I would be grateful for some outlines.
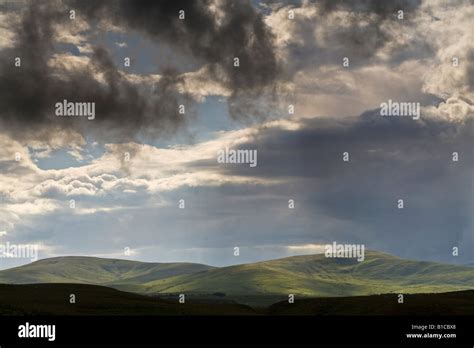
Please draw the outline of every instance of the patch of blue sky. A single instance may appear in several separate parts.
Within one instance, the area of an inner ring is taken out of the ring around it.
[[[240,129],[246,127],[243,123],[235,121],[229,116],[227,101],[225,98],[217,96],[208,96],[204,102],[198,104],[196,110],[197,116],[190,119],[185,128],[179,131],[171,137],[161,137],[153,140],[147,139],[140,139],[142,143],[154,146],[161,148],[165,148],[177,145],[190,145],[210,140],[215,138],[217,132],[224,131],[230,131]]]
[[[73,167],[80,167],[91,163],[96,158],[98,158],[104,154],[105,150],[104,146],[99,143],[95,142],[91,139],[86,138],[86,143],[81,152],[80,153],[84,159],[80,160],[69,152],[72,150],[69,148],[63,148],[52,151],[47,157],[38,157],[35,155],[39,152],[29,148],[29,150],[35,162],[39,168],[43,170],[56,169],[63,169]]]
[[[164,71],[170,70],[179,73],[189,72],[198,70],[204,63],[189,53],[171,46],[167,43],[154,40],[139,32],[135,31],[125,33],[108,32],[92,38],[90,42],[93,46],[101,45],[108,51],[118,69],[124,70],[133,74],[159,74]],[[130,67],[124,67],[124,60],[126,57],[130,58]]]

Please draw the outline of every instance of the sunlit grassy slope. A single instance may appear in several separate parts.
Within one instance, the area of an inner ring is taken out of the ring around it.
[[[42,260],[28,265],[0,272],[0,283],[24,284],[29,283],[81,283],[111,286],[122,290],[146,294],[181,293],[207,294],[222,293],[228,296],[253,295],[280,295],[294,294],[300,296],[350,296],[389,293],[420,293],[443,292],[474,289],[474,267],[407,260],[377,252],[367,252],[365,261],[359,262],[353,259],[330,259],[321,254],[290,257],[276,260],[219,268],[198,264],[181,263],[159,264],[85,257],[65,257]]]
[[[214,268],[212,267],[200,264],[186,263],[147,263],[124,260],[87,257],[69,256],[71,257],[60,257],[41,260],[27,265],[6,270],[0,272],[0,283],[22,284],[33,283],[75,283],[98,284],[107,284],[111,282],[120,282],[134,284],[139,284],[149,281],[184,274],[198,272]]]
[[[415,293],[443,292],[470,289],[474,289],[474,271],[472,267],[406,260],[382,253],[368,251],[364,263],[351,259],[329,259],[321,255],[297,256],[282,259],[214,269],[196,274],[181,275],[152,281],[142,284],[145,292],[199,292],[203,293],[222,292],[229,295],[250,294],[297,294],[301,296],[350,296],[396,292]]]

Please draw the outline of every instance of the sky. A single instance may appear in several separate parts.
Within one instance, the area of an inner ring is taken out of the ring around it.
[[[412,259],[464,264],[474,262],[473,190],[474,44],[474,1],[378,1],[374,0],[340,1],[139,1],[1,0],[0,5],[0,244],[38,245],[40,258],[70,255],[109,257],[154,262],[196,262],[219,266],[322,252],[326,243],[364,244],[366,248]],[[96,117],[57,117],[56,104],[64,102],[94,102]],[[381,116],[381,106],[389,101],[420,105],[420,117]],[[218,163],[218,152],[227,149],[258,151],[257,163]],[[2,258],[0,269],[29,262],[27,258]]]

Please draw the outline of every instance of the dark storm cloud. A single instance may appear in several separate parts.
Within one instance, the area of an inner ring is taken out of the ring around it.
[[[279,77],[279,68],[273,46],[273,36],[264,22],[261,14],[257,12],[249,1],[225,1],[219,2],[217,15],[210,10],[212,1],[205,0],[197,1],[181,0],[177,1],[119,0],[115,2],[103,1],[91,3],[80,1],[71,1],[71,7],[77,8],[90,19],[110,18],[115,25],[122,26],[145,33],[159,43],[163,41],[174,46],[174,48],[192,56],[203,64],[209,64],[210,78],[223,84],[231,93],[228,105],[230,115],[236,119],[260,118],[270,109],[258,98],[264,96],[270,98],[266,100],[270,102],[275,95],[273,89]],[[178,16],[180,10],[185,11],[185,20],[180,20]],[[234,58],[239,58],[239,67],[234,67]]]
[[[219,14],[213,13],[210,9],[213,2],[208,0],[193,1],[179,0],[156,1],[144,0],[124,0],[110,1],[105,0],[93,2],[75,1],[70,2],[71,8],[76,8],[85,14],[87,19],[111,18],[115,25],[123,26],[146,33],[158,42],[162,40],[175,45],[177,49],[186,51],[205,63],[214,64],[224,71],[223,81],[232,91],[253,90],[258,90],[274,83],[278,73],[277,63],[273,47],[273,37],[268,27],[264,24],[262,16],[256,10],[249,1],[226,1],[218,2]],[[237,69],[233,66],[233,57],[239,57],[241,66]],[[178,16],[180,10],[185,11],[185,20],[180,20]],[[220,78],[216,70],[216,78]]]
[[[258,166],[250,169],[247,165],[221,165],[211,162],[207,164],[228,174],[262,178],[287,180],[288,184],[268,187],[273,201],[266,204],[281,205],[290,198],[295,199],[299,209],[321,221],[330,218],[353,226],[346,229],[337,229],[324,235],[325,240],[363,241],[371,249],[384,250],[401,256],[456,262],[451,253],[452,247],[457,246],[463,250],[462,262],[474,259],[474,242],[472,212],[473,207],[472,184],[472,170],[474,166],[473,145],[473,121],[471,117],[462,123],[453,123],[442,120],[428,119],[418,122],[411,119],[396,117],[381,117],[377,109],[365,113],[356,120],[341,121],[325,119],[304,120],[302,129],[295,131],[267,128],[262,130],[252,142],[239,145],[238,149],[258,149]],[[310,231],[305,232],[306,243],[311,243],[310,233],[321,238],[321,230],[316,224]],[[404,199],[405,208],[401,211],[397,207],[397,199]],[[452,152],[459,152],[459,162],[452,162]],[[344,162],[342,156],[343,152],[349,152],[350,162]]]
[[[0,92],[1,126],[17,138],[40,138],[46,141],[53,136],[52,131],[72,129],[95,136],[98,140],[131,140],[140,135],[150,138],[165,134],[173,134],[186,120],[193,109],[191,96],[178,92],[178,87],[183,81],[175,71],[161,71],[162,78],[148,90],[136,86],[122,76],[106,50],[100,47],[95,47],[88,66],[59,77],[47,63],[54,53],[54,25],[69,21],[67,10],[55,8],[52,1],[28,1],[19,26],[15,29],[17,36],[15,47],[2,50],[0,57]],[[261,17],[248,2],[223,2],[224,16],[220,25],[216,23],[214,14],[210,13],[208,1],[193,2],[181,1],[103,1],[89,2],[81,1],[65,3],[84,14],[84,19],[92,24],[102,18],[112,19],[116,25],[141,31],[157,41],[162,40],[191,55],[204,63],[210,64],[213,77],[230,89],[232,94],[230,108],[231,114],[237,118],[246,115],[254,106],[251,98],[270,91],[277,75],[277,67],[272,45],[272,37],[265,26]],[[72,102],[96,102],[96,116],[95,121],[87,121],[81,118],[57,118],[54,113],[55,104],[65,99]],[[187,117],[178,114],[179,104],[187,105]],[[186,21],[180,21],[177,14],[180,9],[186,10]],[[15,56],[23,59],[21,68],[13,66]],[[240,68],[233,68],[233,57],[240,58]],[[103,74],[105,85],[93,78],[97,74]]]
[[[39,139],[46,141],[57,135],[55,131],[72,129],[91,132],[99,138],[127,140],[134,138],[137,134],[156,135],[174,130],[183,122],[183,117],[178,117],[178,104],[190,100],[189,96],[178,94],[174,87],[176,78],[172,73],[164,74],[163,79],[156,83],[152,91],[145,93],[121,76],[107,52],[102,47],[96,47],[91,57],[91,62],[87,67],[72,71],[65,76],[56,75],[48,64],[48,59],[55,53],[53,47],[53,25],[69,20],[65,13],[52,7],[52,2],[30,2],[23,16],[17,31],[18,39],[15,47],[3,51],[0,57],[0,106],[2,127],[17,138]],[[55,104],[65,99],[70,102],[96,102],[96,116],[93,122],[78,118],[58,118],[55,114]],[[14,57],[21,57],[21,67],[14,67]],[[104,85],[93,77],[98,73],[103,74]]]

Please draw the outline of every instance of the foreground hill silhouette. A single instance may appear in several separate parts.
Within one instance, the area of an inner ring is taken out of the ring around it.
[[[406,315],[410,316],[423,315],[429,316],[436,315],[474,315],[474,291],[463,291],[433,294],[416,294],[404,295],[404,304],[398,303],[398,296],[395,294],[389,294],[365,296],[301,299],[292,304],[287,301],[274,304],[269,307],[267,314],[274,315]]]
[[[102,286],[79,284],[58,284],[0,285],[0,315],[253,315],[257,312],[251,308],[241,304],[226,302],[221,303],[217,302],[211,305],[206,302],[188,300],[185,304],[178,303],[178,298],[165,300],[122,291]],[[76,297],[76,303],[72,304],[68,301],[73,293]]]
[[[115,288],[126,291],[155,296],[183,293],[197,297],[205,297],[218,293],[224,298],[238,301],[242,303],[267,305],[286,299],[289,293],[301,298],[306,297],[358,296],[391,293],[438,293],[474,289],[474,267],[409,260],[378,252],[367,252],[364,262],[358,262],[354,259],[335,259],[327,258],[322,254],[298,256],[247,264],[218,268],[199,264],[183,263],[162,264],[86,257],[63,257],[41,260],[24,266],[6,270],[0,272],[0,283],[12,284],[45,283],[77,283],[101,285]]]
[[[211,300],[187,300],[185,304],[179,304],[177,298],[165,300],[127,292],[100,286],[79,284],[32,284],[28,285],[0,285],[0,315],[286,315],[431,315],[474,315],[474,291],[468,291],[434,294],[420,294],[406,295],[404,304],[398,304],[396,294],[347,297],[300,299],[296,298],[295,304],[290,304],[286,301],[274,304],[268,308],[252,308],[248,306],[227,301]],[[76,304],[69,303],[69,297],[72,292],[76,295]]]

